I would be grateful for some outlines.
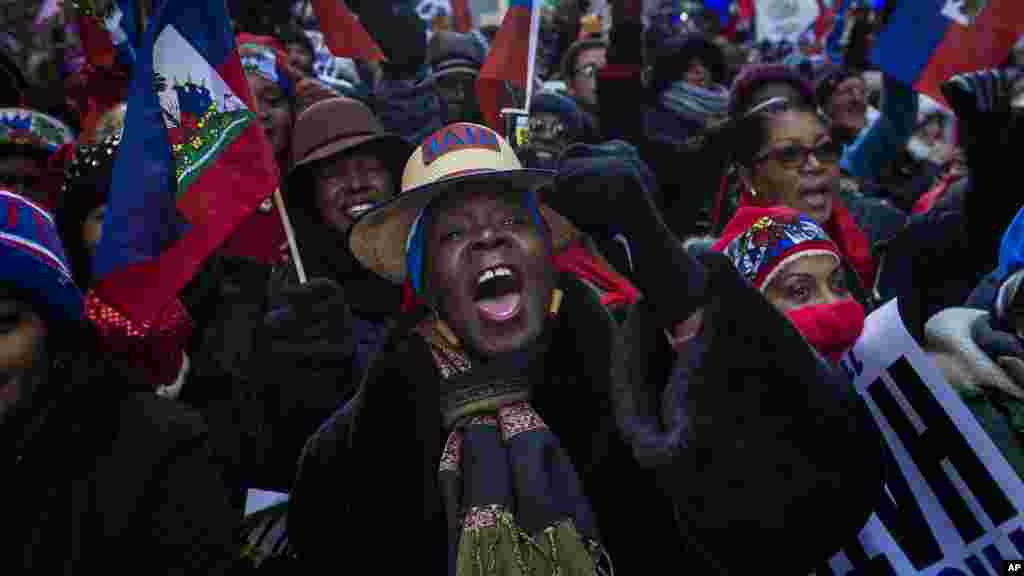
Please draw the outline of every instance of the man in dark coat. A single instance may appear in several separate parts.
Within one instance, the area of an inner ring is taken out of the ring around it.
[[[0,455],[7,499],[4,515],[9,535],[2,546],[14,572],[36,574],[86,574],[107,571],[112,566],[139,574],[224,574],[232,559],[232,534],[236,520],[228,504],[228,493],[220,469],[210,461],[206,428],[200,417],[174,402],[160,398],[144,386],[128,387],[96,342],[94,333],[83,323],[82,297],[73,283],[51,218],[41,207],[9,192],[0,191],[0,209],[9,216],[0,226],[4,240],[0,247]]]
[[[823,363],[779,313],[737,277],[728,261],[712,259],[704,266],[687,257],[626,165],[614,170],[583,201],[570,184],[543,200],[558,203],[586,230],[598,230],[612,216],[626,220],[643,260],[632,273],[645,293],[620,331],[583,274],[551,263],[581,232],[556,212],[540,204],[534,191],[551,181],[551,172],[523,170],[507,142],[485,127],[458,123],[431,136],[406,164],[402,194],[356,222],[348,238],[354,255],[373,271],[412,290],[425,307],[394,332],[353,399],[324,424],[307,444],[293,491],[289,522],[292,543],[303,560],[319,564],[335,557],[338,542],[387,572],[439,571],[441,559],[394,552],[406,536],[446,554],[447,575],[476,574],[480,564],[505,566],[510,574],[557,570],[571,574],[643,573],[657,566],[693,572],[740,574],[768,565],[784,573],[806,573],[861,530],[881,489],[880,447],[865,422],[849,383]],[[678,361],[672,376],[647,369],[672,363],[649,361],[650,356],[673,354],[664,333],[704,308],[703,333]]]

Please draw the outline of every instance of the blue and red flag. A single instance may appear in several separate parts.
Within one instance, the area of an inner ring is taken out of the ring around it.
[[[540,0],[512,0],[481,69],[477,82],[477,90],[480,107],[487,125],[502,134],[505,130],[500,117],[500,109],[518,107],[505,87],[507,82],[527,92],[525,106],[529,106],[530,95],[539,26]]]
[[[277,167],[261,124],[257,122],[245,75],[239,59],[224,0],[169,0],[159,3],[141,43],[130,89],[122,143],[115,159],[103,234],[94,262],[97,295],[137,323],[155,318],[197,271],[203,262],[274,190],[278,180]]]
[[[312,5],[324,37],[324,42],[333,56],[340,58],[348,58],[375,61],[386,60],[383,52],[356,17],[341,0],[312,0]]]
[[[1017,40],[1024,32],[1024,3],[1019,0],[991,0],[979,3],[980,7],[972,10],[965,0],[918,0],[901,3],[893,12],[885,28],[876,40],[872,55],[874,62],[885,72],[932,98],[945,102],[938,87],[955,74],[999,66],[1006,57]]]

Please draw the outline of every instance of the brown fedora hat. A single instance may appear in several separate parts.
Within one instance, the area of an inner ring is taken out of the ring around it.
[[[302,166],[372,142],[386,145],[384,149],[389,157],[383,159],[388,166],[402,166],[414,148],[398,135],[385,130],[371,110],[361,101],[344,97],[333,97],[318,102],[305,109],[299,116],[293,128],[292,150],[293,158],[292,171]]]

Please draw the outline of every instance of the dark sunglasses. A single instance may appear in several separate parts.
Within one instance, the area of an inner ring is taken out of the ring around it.
[[[785,146],[760,153],[754,159],[756,163],[768,159],[773,159],[777,161],[784,167],[790,169],[800,168],[807,163],[809,156],[813,154],[817,162],[825,164],[833,164],[839,162],[844,148],[834,141],[829,140],[813,148],[809,148],[799,144],[789,144]]]
[[[830,164],[839,162],[845,147],[831,140],[831,139],[815,147],[810,148],[797,144],[791,144],[783,147],[762,152],[754,157],[754,162],[760,162],[770,158],[779,162],[784,168],[795,169],[805,165],[811,153],[818,162]],[[783,97],[774,97],[756,105],[743,115],[738,122],[742,123],[759,116],[772,116],[791,110],[793,107],[788,99]]]

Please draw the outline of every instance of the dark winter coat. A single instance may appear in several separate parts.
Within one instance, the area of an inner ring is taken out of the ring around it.
[[[862,423],[852,390],[845,378],[823,365],[786,320],[736,275],[728,261],[720,258],[712,263],[709,293],[716,295],[705,311],[706,350],[694,377],[675,377],[671,387],[687,417],[683,444],[675,446],[666,465],[641,467],[620,426],[622,387],[612,387],[612,380],[642,389],[641,410],[659,414],[668,373],[647,373],[646,366],[672,365],[648,356],[671,354],[663,334],[646,321],[635,324],[637,348],[628,353],[620,343],[613,319],[589,290],[572,277],[562,277],[563,303],[546,357],[545,385],[534,388],[533,406],[558,437],[570,457],[597,516],[601,535],[618,573],[639,574],[660,566],[701,573],[739,574],[767,562],[782,573],[805,573],[860,530],[870,513],[882,481],[877,441]],[[354,398],[322,426],[306,446],[292,495],[289,524],[292,542],[305,562],[336,561],[339,542],[386,572],[412,573],[443,565],[448,533],[437,474],[445,436],[438,404],[440,379],[425,342],[398,328]],[[408,538],[415,542],[415,552],[395,553]],[[821,509],[829,509],[829,522],[821,522]]]
[[[28,419],[8,422],[0,434],[6,444],[17,437],[13,450],[4,452],[5,522],[8,528],[3,547],[11,573],[51,575],[108,573],[112,569],[134,574],[224,574],[234,557],[233,532],[239,519],[231,509],[222,471],[211,456],[208,430],[199,416],[178,403],[157,397],[150,391],[128,392],[117,379],[92,380],[70,393],[38,397]]]

